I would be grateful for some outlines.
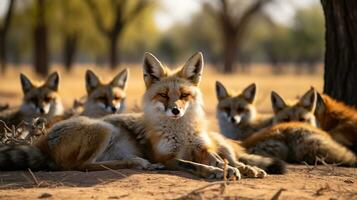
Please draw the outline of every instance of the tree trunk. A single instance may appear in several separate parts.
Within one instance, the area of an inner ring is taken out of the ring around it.
[[[45,0],[37,0],[37,10],[36,23],[34,31],[34,65],[36,73],[37,73],[42,76],[46,76],[47,75],[49,71],[48,56],[47,33],[47,27],[45,21]]]
[[[68,33],[64,35],[63,60],[65,68],[68,72],[71,71],[73,64],[74,57],[76,53],[78,40],[78,35],[79,34],[75,33],[70,34]]]
[[[324,12],[326,24],[326,33],[325,38],[326,42],[325,63],[324,86],[324,93],[325,93],[336,99],[344,102],[349,105],[357,106],[357,36],[357,1],[345,0],[321,0]]]
[[[227,35],[226,33],[225,37],[224,46],[224,59],[223,72],[226,73],[231,73],[234,71],[234,67],[236,56],[237,56],[238,44],[236,40],[236,35]]]
[[[1,73],[4,74],[6,73],[6,66],[7,62],[6,53],[6,42],[7,34],[9,29],[13,11],[15,0],[10,0],[8,9],[5,15],[3,24],[1,28],[0,29],[0,61]]]
[[[111,34],[108,38],[109,45],[108,43],[109,51],[108,53],[109,57],[109,64],[111,69],[115,69],[117,66],[119,60],[117,56],[118,56],[118,52],[117,45],[118,35],[120,34]]]
[[[6,52],[5,47],[6,49],[5,45],[6,47],[5,40],[5,36],[2,30],[0,33],[0,62],[1,70],[1,74],[5,74],[7,69],[6,63],[7,63],[6,57],[6,53],[4,52]]]

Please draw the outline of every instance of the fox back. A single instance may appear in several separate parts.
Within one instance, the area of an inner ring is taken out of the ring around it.
[[[346,146],[355,152],[357,152],[357,110],[354,108],[337,101],[327,95],[325,95],[318,93],[317,96],[317,101],[316,106],[315,115],[322,129],[330,133],[333,138],[340,143]]]
[[[125,108],[125,103],[126,93],[125,91],[127,83],[129,70],[125,69],[113,78],[111,82],[107,83],[103,83],[93,71],[87,70],[85,78],[87,94],[87,98],[84,104],[84,109],[82,115],[95,118],[101,117],[110,114],[123,112]]]

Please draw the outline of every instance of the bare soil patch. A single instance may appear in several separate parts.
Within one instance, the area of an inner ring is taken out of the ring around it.
[[[290,165],[286,175],[270,175],[264,179],[243,179],[235,183],[229,183],[222,194],[222,186],[221,182],[202,179],[199,179],[186,173],[170,171],[150,171],[132,170],[128,169],[115,171],[85,172],[70,171],[64,172],[33,172],[32,176],[30,172],[2,172],[0,176],[0,199],[112,199],[213,199],[357,199],[357,169],[327,166],[309,167],[301,165],[297,166]]]

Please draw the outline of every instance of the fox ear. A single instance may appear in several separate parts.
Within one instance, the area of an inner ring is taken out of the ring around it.
[[[188,59],[185,64],[183,68],[181,69],[180,74],[182,77],[187,79],[193,83],[194,85],[198,85],[201,79],[204,63],[203,56],[201,52],[197,52]]]
[[[87,93],[90,94],[93,90],[99,86],[100,82],[99,78],[97,77],[93,71],[89,70],[87,70],[86,73],[85,77],[86,87]]]
[[[281,96],[276,93],[277,92],[272,91],[271,96],[272,107],[275,114],[287,107],[286,103],[285,102]]]
[[[317,98],[316,90],[313,87],[308,91],[301,97],[299,101],[299,105],[303,107],[309,111],[313,112],[315,111]]]
[[[250,103],[253,103],[255,99],[256,95],[256,85],[257,84],[253,83],[251,84],[247,87],[244,89],[242,93],[244,98]]]
[[[46,81],[45,84],[47,87],[54,91],[58,91],[59,84],[59,80],[60,78],[58,72],[55,72],[51,74]]]
[[[321,116],[326,110],[326,105],[324,99],[320,93],[318,92],[316,92],[317,96],[316,104],[315,113],[316,116]]]
[[[125,69],[121,71],[118,75],[114,77],[111,83],[111,85],[118,87],[122,89],[125,89],[126,87],[129,74],[129,70],[127,69]]]
[[[144,55],[143,72],[144,70],[144,80],[147,88],[148,88],[154,83],[158,81],[163,77],[167,75],[166,74],[164,68],[161,63],[153,54],[146,52]]]
[[[223,84],[218,81],[216,81],[216,92],[217,98],[219,101],[228,97],[228,91],[226,89]]]
[[[25,95],[28,92],[34,87],[32,83],[27,76],[21,73],[20,75],[20,79],[23,92]]]

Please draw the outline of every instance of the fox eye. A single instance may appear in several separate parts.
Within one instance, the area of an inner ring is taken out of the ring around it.
[[[118,96],[114,96],[114,100],[118,101],[118,100],[122,99]]]
[[[102,96],[98,97],[97,98],[98,101],[104,101],[102,102],[106,101],[106,97]]]
[[[168,98],[168,95],[165,93],[159,93],[159,97],[160,96],[164,98]]]
[[[37,98],[35,97],[33,97],[28,100],[31,102],[37,102]]]
[[[44,99],[44,102],[50,102],[52,99],[52,97],[48,96],[47,95]]]
[[[290,122],[290,119],[289,118],[285,118],[280,121],[286,122]]]
[[[304,118],[299,118],[299,121],[302,122],[306,121],[306,119]]]
[[[224,111],[228,113],[230,112],[230,107],[227,107],[223,108]]]
[[[241,107],[237,109],[237,112],[240,113],[245,112],[245,108],[241,108]]]
[[[185,98],[189,96],[191,94],[187,93],[182,93],[180,97],[183,98]]]

